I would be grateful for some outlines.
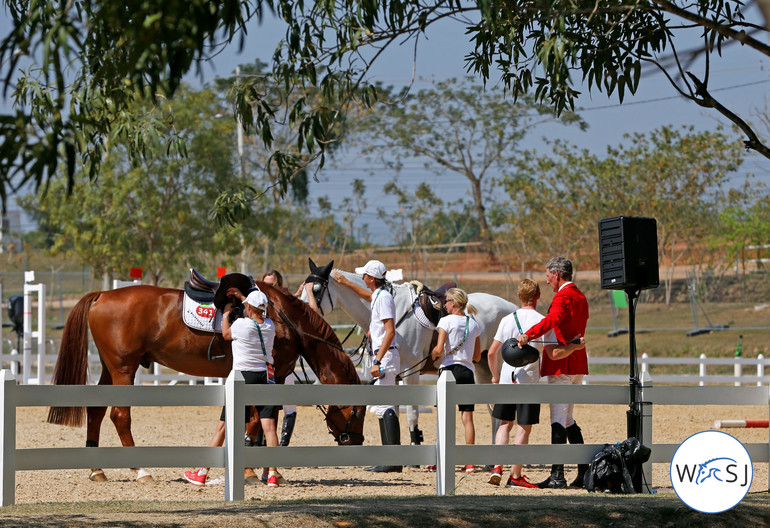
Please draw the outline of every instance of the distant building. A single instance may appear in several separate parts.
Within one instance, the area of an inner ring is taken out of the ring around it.
[[[21,224],[21,211],[7,211],[0,219],[0,253],[9,252],[22,252]]]

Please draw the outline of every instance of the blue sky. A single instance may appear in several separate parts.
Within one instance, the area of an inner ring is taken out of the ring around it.
[[[549,128],[545,126],[530,133],[526,147],[537,148],[543,145],[542,136],[558,137],[599,154],[620,142],[623,134],[652,131],[665,125],[681,126],[691,125],[698,129],[713,129],[719,122],[726,123],[715,112],[704,109],[679,97],[662,74],[653,72],[644,76],[638,94],[629,96],[621,106],[616,97],[608,98],[604,93],[585,91],[578,103],[580,113],[590,126],[586,132],[559,126]],[[428,87],[432,81],[465,75],[463,56],[470,49],[462,22],[448,22],[429,29],[419,46],[414,64],[414,48],[411,43],[389,50],[373,68],[370,79],[397,86],[409,83],[415,70],[415,89]],[[710,88],[723,104],[742,116],[751,116],[769,104],[770,73],[767,58],[754,51],[734,47],[725,51],[723,60],[713,62]],[[283,36],[282,26],[269,20],[261,24],[256,21],[250,24],[243,51],[239,53],[235,44],[225,48],[209,63],[203,66],[202,76],[192,73],[187,76],[186,81],[193,85],[210,82],[217,76],[229,76],[238,64],[252,63],[257,58],[269,63],[276,45]],[[336,167],[322,172],[320,182],[311,184],[311,201],[322,195],[333,197],[347,196],[350,191],[350,182],[355,178],[365,179],[368,191],[367,196],[373,200],[376,196],[376,189],[392,179],[394,174],[361,161],[340,159],[335,163]],[[468,195],[468,183],[462,176],[448,174],[441,177],[442,195],[448,202]],[[438,176],[422,168],[422,163],[415,163],[400,174],[400,180],[407,185],[415,185],[421,181],[438,182]],[[758,179],[770,185],[770,169],[767,160],[755,154],[749,154],[744,165],[744,171],[755,175]],[[376,228],[377,216],[373,209],[365,213],[363,220],[377,236],[376,242],[387,242],[384,232]],[[0,34],[6,35],[8,26],[7,14],[0,12]],[[377,200],[386,210],[395,207],[395,202]],[[687,47],[680,43],[679,50]],[[7,101],[0,106],[7,108]]]

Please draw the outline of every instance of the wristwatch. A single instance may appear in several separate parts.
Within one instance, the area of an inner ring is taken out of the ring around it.
[[[375,359],[373,362],[373,365],[380,366],[378,365],[382,365],[381,364],[380,360]]]

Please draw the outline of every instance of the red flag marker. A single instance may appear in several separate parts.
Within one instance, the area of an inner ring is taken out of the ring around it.
[[[217,270],[217,277],[220,278],[222,278],[225,274],[226,276],[226,268],[224,267],[218,267]]]
[[[142,279],[143,272],[143,268],[130,267],[129,277],[135,279]]]

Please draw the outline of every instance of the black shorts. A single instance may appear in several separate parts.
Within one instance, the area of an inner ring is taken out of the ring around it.
[[[267,384],[267,371],[242,371],[245,383],[246,384]],[[267,418],[271,418],[275,419],[277,416],[278,406],[262,406],[258,405],[253,407],[255,407],[260,419]],[[251,406],[245,406],[245,422],[248,423],[251,417]],[[223,407],[221,412],[220,419],[221,421],[225,421],[225,408]]]
[[[515,421],[518,415],[518,425],[533,425],[539,423],[540,407],[540,403],[536,404],[495,404],[492,411],[492,417],[506,421]]]
[[[445,370],[452,372],[457,384],[475,384],[475,379],[474,374],[470,369],[462,365],[457,364],[446,367],[439,368],[439,375]],[[459,404],[458,407],[461,412],[473,412],[475,407],[474,404]]]

